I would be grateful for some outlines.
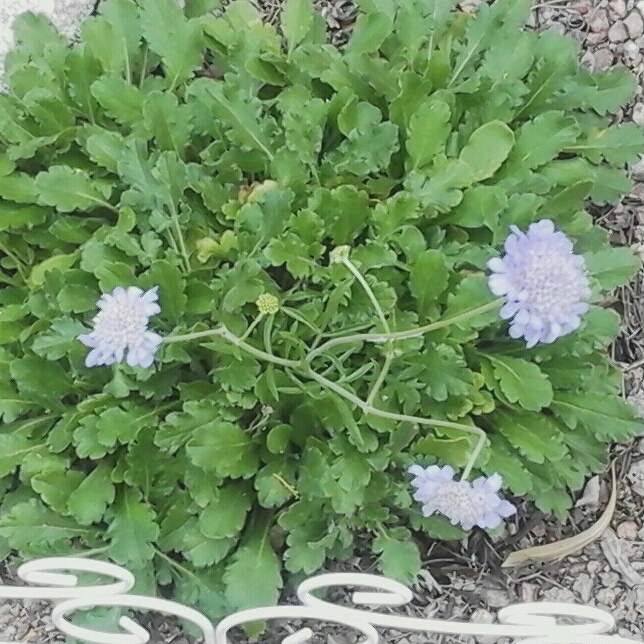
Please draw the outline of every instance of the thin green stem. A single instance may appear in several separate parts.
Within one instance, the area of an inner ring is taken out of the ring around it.
[[[158,548],[154,548],[155,554],[168,563],[172,567],[181,573],[198,581],[199,581],[198,577],[192,572],[177,562],[172,559],[160,550]]]
[[[427,333],[465,320],[478,315],[498,308],[505,300],[505,298],[498,298],[493,301],[460,314],[446,319],[442,319],[436,322],[420,327],[398,332],[380,333],[369,333],[348,335],[329,340],[307,354],[306,359],[309,363],[315,358],[334,347],[350,343],[359,343],[363,342],[382,343],[389,341],[402,340],[421,336]]]
[[[390,333],[390,329],[381,307],[371,288],[364,277],[351,261],[347,258],[343,258],[342,262],[345,267],[349,270],[365,291],[371,302],[381,323],[383,329],[386,333]]]
[[[172,335],[163,337],[162,342],[165,343],[181,342],[208,337],[217,336],[221,335],[220,328],[215,329],[211,329],[203,331],[179,335]]]
[[[430,61],[431,63],[432,54],[434,46],[434,37],[435,25],[433,25],[431,29],[428,46],[428,53],[426,66],[425,73],[429,72]],[[435,23],[438,7],[438,3],[435,3],[434,6],[432,18],[432,22]]]
[[[258,349],[247,343],[224,327],[218,327],[220,328],[200,332],[196,332],[182,335],[168,336],[163,338],[163,343],[180,342],[212,336],[220,337],[257,358],[283,366],[293,368],[300,368],[302,363],[299,361],[283,359]]]
[[[332,364],[323,371],[321,375],[326,376],[331,373],[336,366],[341,366],[344,361],[348,359],[356,351],[356,347],[352,347],[346,351],[340,356],[338,358],[330,357]]]
[[[340,385],[315,372],[307,360],[299,361],[283,359],[254,347],[222,326],[216,329],[180,335],[163,337],[163,343],[169,343],[217,336],[242,349],[254,357],[295,370],[321,385],[326,389],[336,393],[359,408],[366,415],[371,415],[400,422],[407,422],[436,428],[440,427],[454,429],[477,435],[479,439],[461,478],[465,480],[470,473],[485,443],[487,437],[483,430],[475,426],[390,412],[378,409],[373,406],[374,399],[380,389],[389,370],[395,354],[391,349],[387,352],[384,365],[366,401],[363,400]]]
[[[264,348],[268,355],[273,355],[272,342],[272,332],[274,319],[274,315],[268,318],[264,326],[263,332],[263,336]]]
[[[242,336],[240,338],[241,341],[243,341],[250,336],[250,335],[264,317],[264,313],[260,312],[258,315],[249,326]]]
[[[79,558],[93,557],[93,556],[102,554],[110,548],[107,546],[104,547],[91,549],[89,550],[83,551],[79,553],[74,552],[73,556]]]
[[[169,229],[166,229],[166,234],[170,245],[177,255],[180,255],[180,252],[176,242],[172,233]]]
[[[478,427],[445,421],[389,412],[375,408],[342,387],[315,372],[310,367],[305,373],[308,377],[317,382],[326,388],[331,390],[354,404],[363,411],[363,413],[391,420],[423,425],[431,427],[441,427],[460,430],[478,436],[481,447],[477,446],[479,454],[486,439],[484,431]]]
[[[372,406],[374,400],[380,390],[389,371],[394,358],[394,352],[391,348],[386,354],[384,363],[380,372],[367,398],[366,403],[367,405]]]
[[[22,263],[17,256],[8,249],[5,245],[0,243],[0,251],[4,252],[7,256],[13,260],[15,264],[15,267],[23,281],[27,283],[27,277],[23,269]]]
[[[128,85],[132,84],[132,79],[130,63],[128,50],[126,41],[124,39],[123,43],[124,53],[126,72],[126,78]]]
[[[181,229],[178,214],[174,202],[170,201],[170,206],[173,224],[177,235],[178,241],[185,266],[186,272],[188,275],[191,271],[191,266],[184,239]]]
[[[461,477],[461,480],[467,480],[470,474],[472,469],[476,462],[484,446],[486,441],[486,437],[485,433],[481,429],[481,434],[475,448],[470,456],[470,457]]]
[[[148,46],[146,42],[143,47],[143,59],[139,81],[139,89],[141,89],[144,81],[146,77],[146,73],[148,53]]]

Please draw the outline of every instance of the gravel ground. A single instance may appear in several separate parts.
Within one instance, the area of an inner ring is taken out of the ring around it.
[[[600,517],[609,496],[610,478],[597,476],[589,482],[580,503],[565,526],[533,511],[509,540],[495,544],[482,533],[475,533],[467,543],[437,543],[428,549],[425,580],[416,586],[413,606],[406,608],[409,615],[493,621],[497,610],[513,602],[541,600],[576,602],[608,610],[617,618],[619,635],[642,643],[644,639],[644,438],[627,445],[615,445],[614,452],[618,482],[617,506],[611,525],[599,540],[561,562],[501,570],[500,564],[510,551],[549,542],[576,534],[592,525]],[[615,116],[616,121],[633,121],[644,126],[644,0],[542,0],[534,9],[529,28],[567,33],[582,42],[581,62],[591,70],[600,71],[623,64],[634,72],[639,81],[636,99]],[[627,374],[624,395],[644,412],[644,333],[641,326],[644,313],[644,270],[628,285],[615,292],[614,305],[623,317],[622,334],[612,348],[613,358],[622,364]],[[592,210],[599,224],[609,230],[615,245],[630,245],[644,257],[644,159],[629,169],[637,185],[618,205]],[[50,606],[44,602],[1,603],[0,607],[0,638],[45,644],[62,640],[48,618]],[[358,9],[348,0],[314,0],[315,7],[325,16],[329,29],[329,40],[338,46],[345,43]],[[76,23],[94,10],[94,0],[53,0],[56,24],[67,34],[72,36]],[[183,635],[175,623],[158,616],[150,619],[153,643],[187,644],[196,641]],[[2,27],[16,7],[44,6],[50,0],[0,0],[0,47],[3,39]],[[278,21],[281,0],[252,0],[270,22]],[[372,561],[359,555],[342,570],[373,572]],[[445,635],[437,640],[441,643],[491,644],[491,638],[453,638]],[[390,633],[387,641],[412,644],[425,642],[427,637]],[[482,0],[464,0],[461,9],[472,12]],[[15,576],[10,568],[4,576],[4,583],[15,583]],[[328,637],[329,643],[346,641],[339,632]],[[264,642],[280,641],[276,634],[262,638]]]

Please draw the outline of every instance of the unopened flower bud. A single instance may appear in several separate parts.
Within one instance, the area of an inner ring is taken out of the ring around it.
[[[259,310],[261,314],[267,315],[276,314],[279,310],[279,301],[277,297],[271,294],[265,293],[260,295],[256,301],[256,305]]]
[[[350,249],[350,245],[342,245],[337,247],[330,251],[329,258],[330,264],[343,263],[343,261],[349,258]]]

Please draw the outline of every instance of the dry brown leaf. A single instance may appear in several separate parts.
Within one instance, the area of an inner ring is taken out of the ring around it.
[[[577,535],[549,544],[528,548],[511,553],[502,564],[502,567],[512,567],[532,562],[546,562],[561,559],[582,549],[587,545],[600,537],[610,524],[616,507],[617,493],[615,466],[614,461],[611,465],[612,483],[611,496],[606,508],[600,518],[591,527]]]

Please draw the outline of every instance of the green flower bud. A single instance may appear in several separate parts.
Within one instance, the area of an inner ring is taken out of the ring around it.
[[[256,301],[256,305],[259,310],[261,314],[267,315],[276,314],[279,310],[279,301],[277,297],[271,294],[265,293],[260,295]]]

